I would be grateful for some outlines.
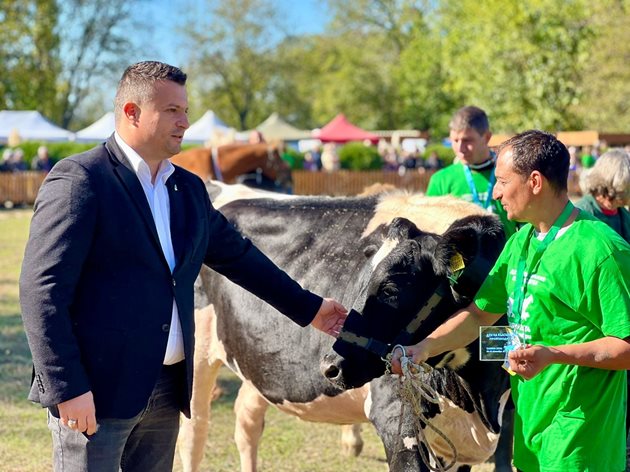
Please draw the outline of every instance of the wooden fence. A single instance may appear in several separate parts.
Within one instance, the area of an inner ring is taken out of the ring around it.
[[[301,195],[314,195],[347,196],[360,194],[367,188],[375,184],[390,184],[397,188],[417,192],[424,192],[431,174],[427,173],[422,174],[416,171],[411,171],[401,175],[396,172],[372,171],[345,171],[329,172],[293,171],[294,193]]]
[[[15,205],[31,205],[34,201],[40,186],[44,179],[46,173],[34,171],[26,171],[13,173],[9,172],[4,172],[0,173],[0,204],[9,207]]]

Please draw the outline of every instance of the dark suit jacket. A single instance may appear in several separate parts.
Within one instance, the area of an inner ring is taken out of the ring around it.
[[[188,416],[192,382],[194,340],[193,285],[203,262],[271,304],[303,326],[311,321],[321,302],[321,298],[303,289],[235,230],[227,220],[211,205],[203,181],[179,167],[166,182],[170,199],[171,231],[177,265],[172,274],[163,255],[149,206],[138,178],[112,136],[106,143],[85,153],[63,159],[50,172],[38,194],[20,280],[20,297],[24,324],[33,358],[34,378],[29,398],[48,408],[91,390],[94,394],[97,418],[130,418],[139,413],[145,405],[160,374],[170,327],[173,296],[177,304],[184,338],[187,380],[182,389],[182,411]]]

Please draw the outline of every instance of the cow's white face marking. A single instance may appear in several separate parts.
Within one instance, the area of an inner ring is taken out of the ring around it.
[[[395,239],[388,238],[386,239],[372,259],[371,264],[372,271],[374,271],[381,261],[385,259],[393,250],[400,242],[399,240]]]

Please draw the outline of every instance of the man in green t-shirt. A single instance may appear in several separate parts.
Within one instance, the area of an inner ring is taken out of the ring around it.
[[[466,345],[478,337],[480,327],[495,324],[506,309],[513,336],[511,344],[517,346],[508,356],[513,398],[516,406],[514,464],[521,471],[570,472],[620,472],[625,470],[625,429],[626,369],[630,368],[630,246],[608,226],[572,205],[567,195],[568,151],[554,136],[538,131],[527,131],[508,140],[500,147],[496,170],[497,181],[493,196],[502,203],[510,219],[527,224],[508,242],[473,303],[453,316],[424,340],[406,350],[416,363],[423,362],[428,358]],[[395,354],[393,369],[400,374],[399,353]]]
[[[491,135],[488,118],[482,109],[472,106],[467,106],[458,110],[449,123],[451,144],[456,156],[455,163],[435,173],[431,178],[426,192],[426,196],[434,196],[451,195],[473,203],[497,214],[503,223],[508,239],[516,230],[516,224],[508,219],[500,202],[492,199],[492,191],[495,184],[495,157],[488,145]]]

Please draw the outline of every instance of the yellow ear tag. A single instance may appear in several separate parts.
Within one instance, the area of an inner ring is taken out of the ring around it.
[[[450,261],[450,268],[452,273],[454,273],[465,268],[465,264],[462,255],[456,252],[451,258]]]

